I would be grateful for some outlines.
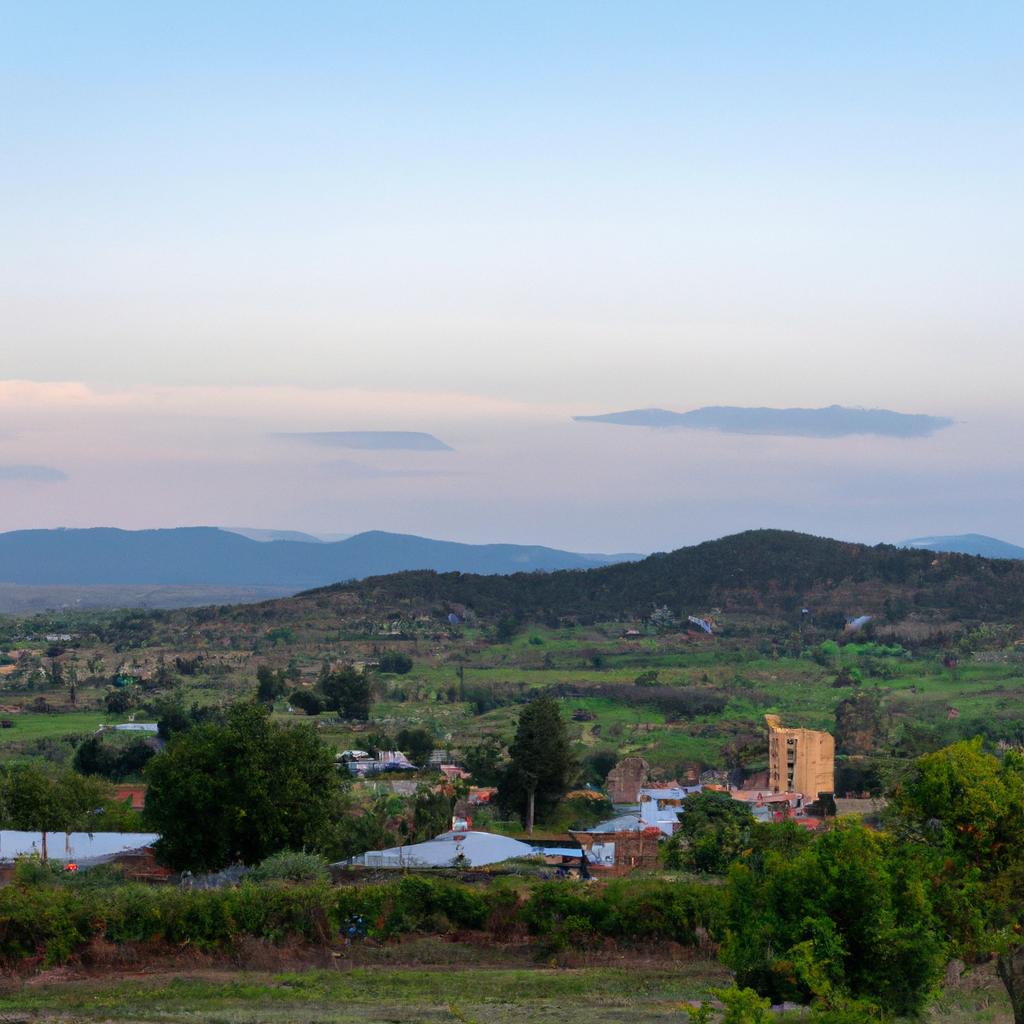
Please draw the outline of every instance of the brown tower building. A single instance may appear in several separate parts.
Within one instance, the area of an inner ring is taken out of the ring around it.
[[[799,792],[810,800],[816,800],[820,793],[834,793],[834,738],[830,733],[796,728],[784,728],[776,715],[766,715],[769,747],[769,784],[773,792]]]

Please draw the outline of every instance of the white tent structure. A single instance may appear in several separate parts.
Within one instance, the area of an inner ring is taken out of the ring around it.
[[[46,838],[47,855],[52,860],[86,864],[97,863],[151,846],[160,838],[160,834],[148,833],[74,832],[70,833],[48,832]],[[10,862],[21,856],[41,855],[43,850],[43,833],[9,830],[2,830],[0,834],[0,862]]]
[[[368,851],[333,866],[363,866],[373,868],[436,868],[465,865],[478,867],[502,862],[513,858],[536,856],[540,851],[528,844],[505,836],[479,831],[445,832],[426,842],[376,851]]]

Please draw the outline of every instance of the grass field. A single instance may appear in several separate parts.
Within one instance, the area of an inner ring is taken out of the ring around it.
[[[125,720],[124,716],[112,715],[98,711],[82,711],[76,712],[37,714],[25,712],[5,717],[14,722],[13,728],[0,729],[0,746],[20,741],[61,738],[65,736],[81,736],[94,733],[102,723],[111,724]]]
[[[688,1019],[681,1003],[706,998],[709,988],[730,983],[727,972],[712,961],[694,961],[668,965],[603,966],[574,969],[492,967],[460,963],[457,955],[452,962],[427,968],[381,967],[277,973],[221,970],[118,979],[43,978],[30,985],[10,983],[0,995],[0,1021],[117,1021],[121,1024],[337,1024],[415,1024],[431,1022],[490,1024],[684,1024]],[[1008,1000],[989,970],[983,970],[963,988],[940,994],[921,1018],[929,1024],[1011,1024]],[[795,1012],[777,1019],[805,1019]]]
[[[558,1024],[611,1024],[627,1020],[639,1024],[685,1020],[680,1002],[702,997],[712,985],[727,984],[727,973],[714,962],[703,962],[661,968],[515,969],[472,968],[324,970],[282,974],[227,972],[205,977],[162,977],[129,981],[67,981],[23,989],[0,997],[1,1019],[143,1022],[231,1024],[283,1024],[289,1022],[352,1024],[413,1024],[417,1022],[468,1021],[491,1024],[532,1022]]]

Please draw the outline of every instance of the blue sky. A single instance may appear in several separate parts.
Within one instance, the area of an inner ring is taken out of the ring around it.
[[[0,525],[161,525],[212,521],[339,531],[380,526],[476,539],[534,540],[578,547],[663,548],[746,525],[789,525],[868,540],[964,529],[1019,535],[1018,383],[1024,373],[1020,269],[1024,10],[1018,4],[606,3],[56,3],[4,4],[0,37],[0,189],[0,331],[5,340],[0,375],[13,399],[0,409],[0,466],[55,466],[68,480],[2,479]],[[657,437],[570,424],[570,415],[642,406],[823,405],[835,402],[954,416],[961,426],[919,445],[846,440],[821,449],[800,443]],[[428,430],[453,441],[459,465],[431,478],[419,463],[371,466],[358,483],[274,445],[273,432],[363,429]],[[773,472],[749,495],[751,452]],[[264,482],[285,475],[290,485],[268,502]],[[847,481],[822,489],[837,464],[851,467]],[[616,489],[623,458],[630,462],[628,495]]]

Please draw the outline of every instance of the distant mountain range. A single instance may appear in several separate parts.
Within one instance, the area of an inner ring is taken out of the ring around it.
[[[927,436],[954,423],[950,418],[919,414],[907,414],[881,409],[862,409],[833,405],[819,409],[715,406],[704,407],[682,413],[656,408],[650,408],[596,415],[573,417],[578,422],[592,422],[665,429],[674,428],[713,430],[726,433],[833,438],[854,435],[875,435],[905,438]]]
[[[592,568],[640,556],[578,554],[545,547],[504,544],[472,545],[376,531],[367,532],[329,543],[308,535],[288,534],[289,539],[258,539],[215,527],[128,531],[110,528],[13,531],[0,535],[0,582],[27,585],[200,585],[287,588],[297,590],[342,581],[417,569],[450,572],[488,574]]]
[[[1024,559],[1024,548],[1002,540],[984,535],[970,534],[923,537],[902,541],[899,546],[909,548],[982,556],[988,558],[1013,559]]]

